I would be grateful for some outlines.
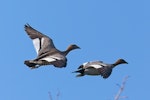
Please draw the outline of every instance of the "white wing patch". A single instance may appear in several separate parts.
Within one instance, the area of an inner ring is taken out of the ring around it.
[[[33,38],[33,43],[36,51],[38,55],[38,53],[40,48],[40,39],[38,38],[34,39]]]
[[[97,69],[100,68],[104,67],[103,66],[94,64],[92,65],[91,66]]]
[[[38,55],[39,49],[41,49],[40,46],[42,46],[44,43],[44,38],[41,38],[41,40],[39,38],[33,39],[33,43],[36,51]],[[41,44],[40,45],[40,43],[41,43]]]
[[[53,56],[49,56],[44,58],[40,59],[42,60],[45,60],[49,62],[53,62],[57,60],[61,60],[61,58],[59,57]]]
[[[84,65],[82,66],[84,66],[90,62],[86,62],[82,64]]]
[[[42,38],[41,41],[41,47],[44,43],[44,38]]]

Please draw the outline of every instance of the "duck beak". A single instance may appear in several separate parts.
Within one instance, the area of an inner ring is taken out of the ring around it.
[[[78,45],[77,48],[77,49],[81,49]]]
[[[125,64],[128,64],[128,62],[125,62]]]

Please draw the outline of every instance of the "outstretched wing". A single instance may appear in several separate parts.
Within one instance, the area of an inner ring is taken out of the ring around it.
[[[100,68],[97,70],[101,73],[100,74],[103,78],[107,78],[111,75],[112,71],[112,68],[106,66],[101,68]]]
[[[53,43],[52,39],[38,31],[33,28],[28,24],[25,25],[25,30],[26,32],[32,40],[33,42],[33,44],[38,55],[38,56],[42,54],[47,52],[52,49],[55,49],[55,47]]]

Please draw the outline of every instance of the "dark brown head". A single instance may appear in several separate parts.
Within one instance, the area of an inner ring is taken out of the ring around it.
[[[68,51],[68,52],[75,49],[80,49],[80,47],[76,46],[78,45],[73,44],[69,46],[66,51]]]
[[[115,66],[121,64],[129,64],[123,59],[118,59],[114,64]]]
[[[73,44],[69,46],[66,51],[64,51],[65,56],[66,55],[71,51],[75,49],[80,49],[80,47],[74,44]]]
[[[67,48],[71,50],[77,49],[80,49],[80,47],[74,44],[71,45]]]

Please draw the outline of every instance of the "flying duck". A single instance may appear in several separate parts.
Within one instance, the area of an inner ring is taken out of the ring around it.
[[[59,68],[66,67],[67,63],[67,60],[66,55],[71,51],[75,49],[79,49],[80,47],[76,46],[78,45],[73,44],[68,47],[65,51],[61,51],[56,48],[55,47],[53,43],[53,40],[49,37],[45,35],[33,28],[28,24],[26,24],[25,27],[24,26],[26,32],[32,40],[37,54],[37,57],[33,60],[28,60],[24,61],[24,65],[25,64],[32,69],[37,68],[43,65],[52,65]]]
[[[93,61],[84,63],[81,65],[79,67],[77,71],[74,72],[77,73],[81,73],[76,76],[79,77],[86,75],[100,75],[104,78],[108,78],[111,74],[113,68],[120,64],[129,64],[123,59],[118,59],[115,63],[111,64],[107,64],[102,62],[103,61]]]

